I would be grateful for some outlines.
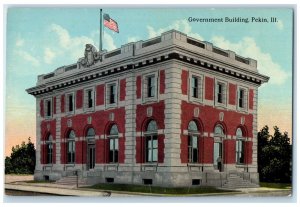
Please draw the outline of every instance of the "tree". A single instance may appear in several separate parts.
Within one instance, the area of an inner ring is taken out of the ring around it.
[[[260,181],[271,182],[291,182],[291,169],[292,149],[290,143],[290,139],[286,131],[282,134],[277,126],[274,127],[274,134],[273,136],[269,134],[269,130],[268,126],[264,126],[258,134],[258,169],[260,176]]]
[[[29,136],[27,144],[23,141],[21,145],[22,146],[17,145],[14,147],[12,147],[12,152],[10,157],[7,156],[5,159],[5,173],[7,174],[11,173],[22,174],[32,174],[34,173],[35,165],[35,150],[34,145],[31,141]]]

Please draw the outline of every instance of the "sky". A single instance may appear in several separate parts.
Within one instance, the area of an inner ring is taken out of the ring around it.
[[[258,131],[266,124],[271,128],[276,125],[283,131],[287,131],[292,138],[292,115],[293,43],[292,35],[293,31],[292,10],[277,8],[236,8],[232,9],[226,8],[193,8],[153,9],[131,8],[103,8],[103,13],[109,14],[111,18],[118,22],[120,34],[104,28],[103,47],[109,51],[119,47],[129,42],[148,39],[159,35],[163,32],[171,29],[175,29],[197,39],[210,42],[216,46],[225,49],[229,49],[244,57],[250,57],[257,60],[259,72],[270,77],[270,81],[259,88],[258,119]],[[83,57],[85,44],[89,43],[95,45],[98,49],[99,41],[99,8],[84,7],[80,8],[28,8],[9,8],[7,12],[6,27],[5,110],[5,154],[9,155],[12,147],[24,141],[29,137],[35,142],[36,131],[35,116],[35,98],[26,93],[25,89],[32,87],[36,85],[38,75],[48,73],[63,65],[67,65],[77,62],[78,58]],[[277,23],[261,23],[255,22],[243,23],[209,23],[189,22],[188,17],[201,18],[216,18],[235,17],[248,18],[257,17],[264,18],[277,17]]]

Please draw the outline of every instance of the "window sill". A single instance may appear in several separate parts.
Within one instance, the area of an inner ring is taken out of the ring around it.
[[[158,101],[157,97],[150,97],[152,98],[148,97],[144,97],[143,100],[143,104],[145,104],[154,103]]]
[[[236,167],[239,168],[245,168],[246,166],[246,164],[236,164]]]
[[[95,108],[93,107],[91,108],[84,108],[84,112],[87,113],[96,111],[95,110]]]
[[[113,103],[115,104],[107,104],[105,108],[107,110],[117,108],[117,103]]]

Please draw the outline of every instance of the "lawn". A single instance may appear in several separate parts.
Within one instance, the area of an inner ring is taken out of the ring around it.
[[[260,182],[260,186],[263,187],[273,188],[282,189],[288,189],[292,187],[291,183],[274,183]]]
[[[89,188],[101,190],[110,190],[115,191],[134,192],[147,193],[162,194],[172,194],[176,195],[183,194],[201,194],[212,193],[233,192],[229,190],[225,190],[217,189],[213,187],[194,187],[194,186],[189,188],[187,187],[168,188],[164,187],[160,187],[148,185],[143,185],[145,186],[139,185],[119,184],[97,184],[95,185],[87,187]]]

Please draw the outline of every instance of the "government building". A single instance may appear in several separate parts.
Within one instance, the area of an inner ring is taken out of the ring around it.
[[[100,183],[120,183],[171,187],[188,186],[251,187],[259,186],[259,175],[257,169],[257,115],[258,87],[270,78],[258,73],[256,60],[239,56],[232,51],[215,47],[211,43],[195,39],[175,30],[165,32],[156,38],[126,44],[112,51],[97,51],[93,45],[87,44],[83,56],[76,63],[58,68],[51,73],[39,75],[36,86],[26,90],[36,98],[36,167],[34,175],[35,180],[44,180],[67,181],[70,176],[78,175],[79,182],[86,185]]]

